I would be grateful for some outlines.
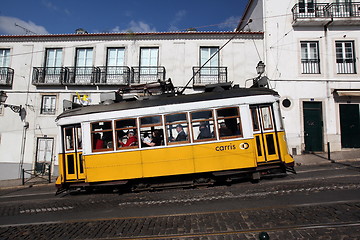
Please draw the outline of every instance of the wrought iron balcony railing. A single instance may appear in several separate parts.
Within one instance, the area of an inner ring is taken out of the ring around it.
[[[0,67],[0,86],[12,86],[13,81],[14,71],[12,68],[6,67]]]
[[[326,24],[332,19],[334,21],[333,24],[341,23],[341,20],[350,20],[347,18],[352,18],[353,24],[358,24],[360,20],[360,2],[346,2],[342,3],[296,3],[292,9],[293,19],[293,24],[299,24],[303,23],[307,25],[311,25]],[[307,22],[306,20],[312,20]]]
[[[293,16],[293,20],[295,21],[299,18],[324,18],[329,17],[328,9],[327,8],[329,4],[327,3],[297,3],[292,9]]]
[[[328,10],[333,18],[343,18],[356,17],[360,17],[360,3],[354,3],[356,2],[350,3],[333,3],[329,4]]]
[[[33,85],[62,85],[66,76],[66,72],[64,67],[34,67],[33,72],[33,77],[32,81]]]
[[[102,67],[96,67],[97,71],[97,76],[95,80],[95,84],[98,85],[129,85],[130,81],[130,68],[126,66],[104,66]]]
[[[159,66],[155,67],[151,66],[141,66],[139,67],[132,67],[131,70],[132,74],[132,78],[131,83],[141,83],[154,82],[159,80],[164,81],[165,79],[165,67]]]
[[[66,67],[66,72],[67,72],[65,80],[63,84],[66,85],[92,85],[95,81],[96,77],[98,76],[98,72],[96,67]]]
[[[227,81],[227,67],[204,67],[200,69],[200,67],[193,67],[193,73],[194,79],[193,84],[196,86],[200,86],[208,84],[222,83],[226,83]]]

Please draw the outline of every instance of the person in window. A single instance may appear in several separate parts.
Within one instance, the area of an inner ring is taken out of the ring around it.
[[[97,134],[94,134],[94,149],[102,149],[104,146],[104,142],[101,138],[101,135],[99,133],[95,133]]]
[[[121,147],[126,147],[133,146],[137,144],[137,137],[135,135],[134,131],[128,131],[127,138],[126,142],[124,144],[121,140],[120,142],[121,143],[119,143]]]
[[[187,135],[184,130],[182,125],[180,124],[179,123],[176,127],[176,130],[178,134],[174,141],[186,141],[187,139]]]
[[[154,130],[151,135],[145,138],[143,142],[144,142],[145,146],[161,146],[162,144],[162,135],[160,131],[161,130]]]
[[[220,130],[220,135],[221,137],[226,136],[230,136],[232,135],[232,131],[226,126],[225,122],[221,122],[223,123],[220,123],[220,127],[219,132]]]
[[[210,138],[212,137],[209,127],[205,124],[207,123],[201,123],[199,127],[199,132],[200,130],[199,134],[197,138],[198,140],[201,139],[205,139]]]

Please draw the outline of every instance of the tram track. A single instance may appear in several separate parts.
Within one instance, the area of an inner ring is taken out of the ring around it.
[[[292,204],[241,209],[204,212],[199,212],[131,217],[109,218],[101,218],[82,220],[76,220],[54,221],[7,225],[0,226],[0,237],[15,231],[17,235],[1,239],[22,239],[27,234],[32,234],[33,239],[38,236],[55,239],[60,228],[67,232],[62,234],[63,238],[74,239],[153,239],[195,239],[199,238],[211,240],[223,237],[231,237],[228,239],[253,239],[261,232],[266,232],[275,239],[293,239],[296,234],[313,236],[305,239],[315,239],[319,237],[325,237],[333,232],[344,234],[355,232],[351,237],[360,236],[360,221],[360,200],[352,200],[350,201],[340,201],[320,202],[301,204]]]
[[[235,231],[220,232],[206,233],[181,234],[162,236],[158,236],[154,237],[150,236],[129,237],[121,238],[123,237],[111,238],[102,238],[107,240],[116,239],[136,240],[140,240],[175,239],[192,239],[201,237],[201,239],[213,239],[215,237],[220,237],[231,236],[238,237],[238,235],[256,235],[264,232],[271,235],[272,234],[276,236],[278,232],[289,231],[313,230],[324,229],[330,229],[353,227],[360,227],[360,221],[356,221],[354,222],[345,222],[339,223],[319,224],[297,225],[285,227],[271,228],[258,228],[245,230]],[[321,237],[326,237],[325,235]]]

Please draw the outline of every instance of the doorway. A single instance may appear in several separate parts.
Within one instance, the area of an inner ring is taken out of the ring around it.
[[[340,117],[341,139],[341,144],[342,148],[360,148],[360,111],[359,104],[340,104],[339,107]]]
[[[322,102],[318,102],[312,101],[310,102],[304,101],[303,104],[304,129],[304,135],[305,151],[310,152],[323,151],[323,125],[322,106]]]

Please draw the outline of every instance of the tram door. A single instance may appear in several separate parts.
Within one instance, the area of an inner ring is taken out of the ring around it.
[[[272,108],[270,105],[250,106],[253,125],[254,136],[256,144],[256,148],[257,162],[260,163],[264,163],[269,161],[278,160],[280,159],[276,133]]]
[[[65,149],[64,157],[65,165],[64,163],[65,169],[65,179],[68,181],[81,180],[85,179],[84,169],[83,165],[82,156],[82,141],[81,128],[80,124],[75,126],[68,126],[63,128],[63,133],[64,151]]]

